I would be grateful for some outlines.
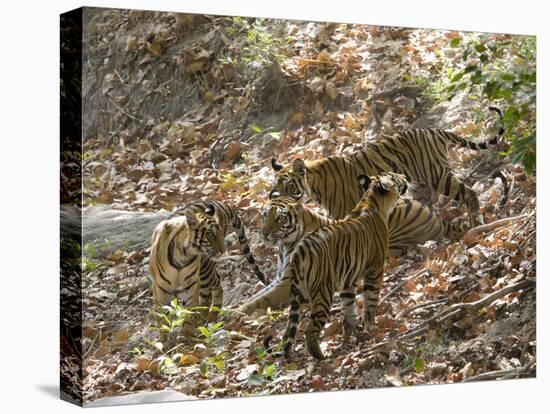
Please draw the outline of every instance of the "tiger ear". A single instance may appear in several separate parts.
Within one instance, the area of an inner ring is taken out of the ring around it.
[[[359,185],[361,189],[365,192],[367,191],[371,183],[371,178],[366,175],[359,175],[358,178]]]
[[[304,161],[302,159],[298,158],[299,159],[294,160],[293,165],[293,171],[298,174],[301,175],[305,175],[306,170]]]
[[[191,229],[195,229],[198,227],[199,223],[197,218],[194,213],[188,212],[185,215],[187,223],[187,224]]]
[[[271,165],[274,171],[280,171],[283,167],[283,165],[278,162],[275,158],[272,158],[271,161]]]
[[[269,198],[270,200],[275,199],[280,197],[280,193],[276,190],[272,190],[269,194]]]
[[[204,209],[204,213],[208,215],[209,216],[214,216],[215,212],[215,209],[213,205],[211,204],[207,204],[207,205]]]

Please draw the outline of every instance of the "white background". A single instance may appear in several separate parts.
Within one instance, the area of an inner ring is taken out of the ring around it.
[[[36,2],[13,0],[2,2],[0,48],[0,158],[1,183],[0,216],[0,319],[0,404],[5,412],[24,412],[34,409],[41,412],[72,412],[78,409],[57,399],[58,369],[58,211],[59,84],[58,75],[59,13],[84,5],[78,1],[61,0]],[[125,413],[189,411],[244,412],[273,412],[298,411],[333,412],[352,411],[366,412],[387,411],[464,413],[475,412],[541,412],[549,400],[548,345],[548,285],[546,272],[549,268],[545,248],[548,237],[548,193],[546,187],[548,168],[545,164],[549,153],[543,132],[548,124],[543,105],[548,103],[548,92],[544,96],[543,87],[548,81],[548,14],[543,1],[472,1],[468,0],[436,1],[407,0],[363,1],[339,0],[335,1],[259,0],[255,2],[240,0],[213,1],[203,0],[128,0],[124,1],[87,1],[85,5],[210,13],[403,26],[534,34],[538,36],[538,228],[539,259],[538,268],[538,362],[537,379],[475,384],[415,387],[271,397],[109,408],[98,410]]]

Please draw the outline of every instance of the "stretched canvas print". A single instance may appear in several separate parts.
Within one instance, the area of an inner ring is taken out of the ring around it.
[[[64,399],[86,406],[236,397],[513,379],[536,376],[536,42],[534,36],[261,18],[93,8],[83,8],[61,15],[61,392]]]

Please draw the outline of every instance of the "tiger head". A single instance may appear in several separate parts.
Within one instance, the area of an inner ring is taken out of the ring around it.
[[[271,241],[288,240],[294,239],[300,232],[299,212],[302,207],[300,200],[292,197],[283,196],[276,190],[272,190],[269,196],[269,200],[265,205],[262,212],[263,220],[261,231],[262,236],[267,240]]]
[[[405,175],[390,172],[386,172],[374,177],[369,177],[365,175],[358,176],[358,181],[361,193],[363,194],[361,199],[354,210],[355,211],[362,210],[366,204],[369,205],[376,204],[379,209],[391,212],[398,198],[406,193],[408,185]]]
[[[301,159],[296,159],[291,166],[284,166],[275,159],[273,158],[271,162],[272,167],[275,172],[275,182],[274,189],[282,196],[292,197],[296,199],[302,198],[308,191],[306,176],[306,167],[304,161]]]
[[[187,221],[187,225],[191,231],[190,244],[195,254],[205,254],[211,257],[220,255],[225,252],[225,234],[219,222],[213,206],[206,206],[203,212],[187,212],[185,215]]]

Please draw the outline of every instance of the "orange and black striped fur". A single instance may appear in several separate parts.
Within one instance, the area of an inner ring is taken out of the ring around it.
[[[321,330],[327,321],[334,293],[340,292],[344,311],[344,332],[349,335],[354,331],[356,325],[355,304],[355,287],[360,277],[363,277],[364,292],[363,325],[368,327],[373,323],[379,295],[389,243],[387,220],[400,195],[406,191],[407,183],[403,175],[392,173],[386,173],[372,179],[360,175],[360,182],[367,190],[357,205],[344,220],[323,227],[305,236],[296,246],[290,256],[288,265],[284,268],[282,278],[290,279],[290,312],[288,324],[283,339],[283,351],[288,358],[295,338],[299,319],[300,305],[306,301],[311,303],[310,319],[305,332],[307,349],[312,356],[320,359],[324,357],[319,345],[319,338]]]
[[[157,305],[166,305],[176,296],[182,306],[213,305],[219,307],[223,304],[223,294],[220,277],[217,271],[215,257],[225,252],[225,237],[234,230],[238,236],[242,252],[252,266],[257,277],[265,283],[264,275],[257,266],[251,253],[245,231],[237,212],[233,208],[222,202],[211,200],[193,202],[176,211],[156,227],[152,237],[152,246],[150,254],[150,266],[153,282],[153,295]]]
[[[274,189],[270,194],[270,199],[263,208],[263,224],[261,232],[266,240],[276,242],[278,249],[278,258],[276,278],[266,287],[258,292],[243,305],[238,310],[249,315],[256,309],[277,308],[288,304],[290,293],[289,289],[290,285],[289,280],[282,278],[283,270],[296,244],[306,235],[324,226],[338,222],[312,210],[303,204],[301,200],[290,197],[281,196]],[[455,240],[461,237],[466,230],[466,223],[460,219],[450,222],[444,220],[429,207],[415,200],[399,199],[388,220],[389,238],[389,256],[398,257],[417,245],[429,240],[437,240],[444,239]]]
[[[295,160],[292,166],[284,166],[273,159],[272,166],[276,173],[275,189],[285,196],[300,197],[306,194],[321,205],[334,218],[342,218],[355,207],[361,196],[355,185],[356,177],[360,175],[372,176],[385,172],[394,172],[404,174],[414,187],[426,186],[439,194],[443,194],[467,206],[472,226],[480,221],[478,199],[476,193],[453,175],[448,157],[448,145],[458,145],[476,150],[485,149],[490,145],[495,145],[505,132],[501,127],[496,136],[489,141],[477,144],[466,140],[450,132],[434,129],[422,129],[405,131],[379,141],[366,144],[364,149],[349,155],[335,156],[312,161]],[[502,118],[501,110],[490,107],[494,111]]]

